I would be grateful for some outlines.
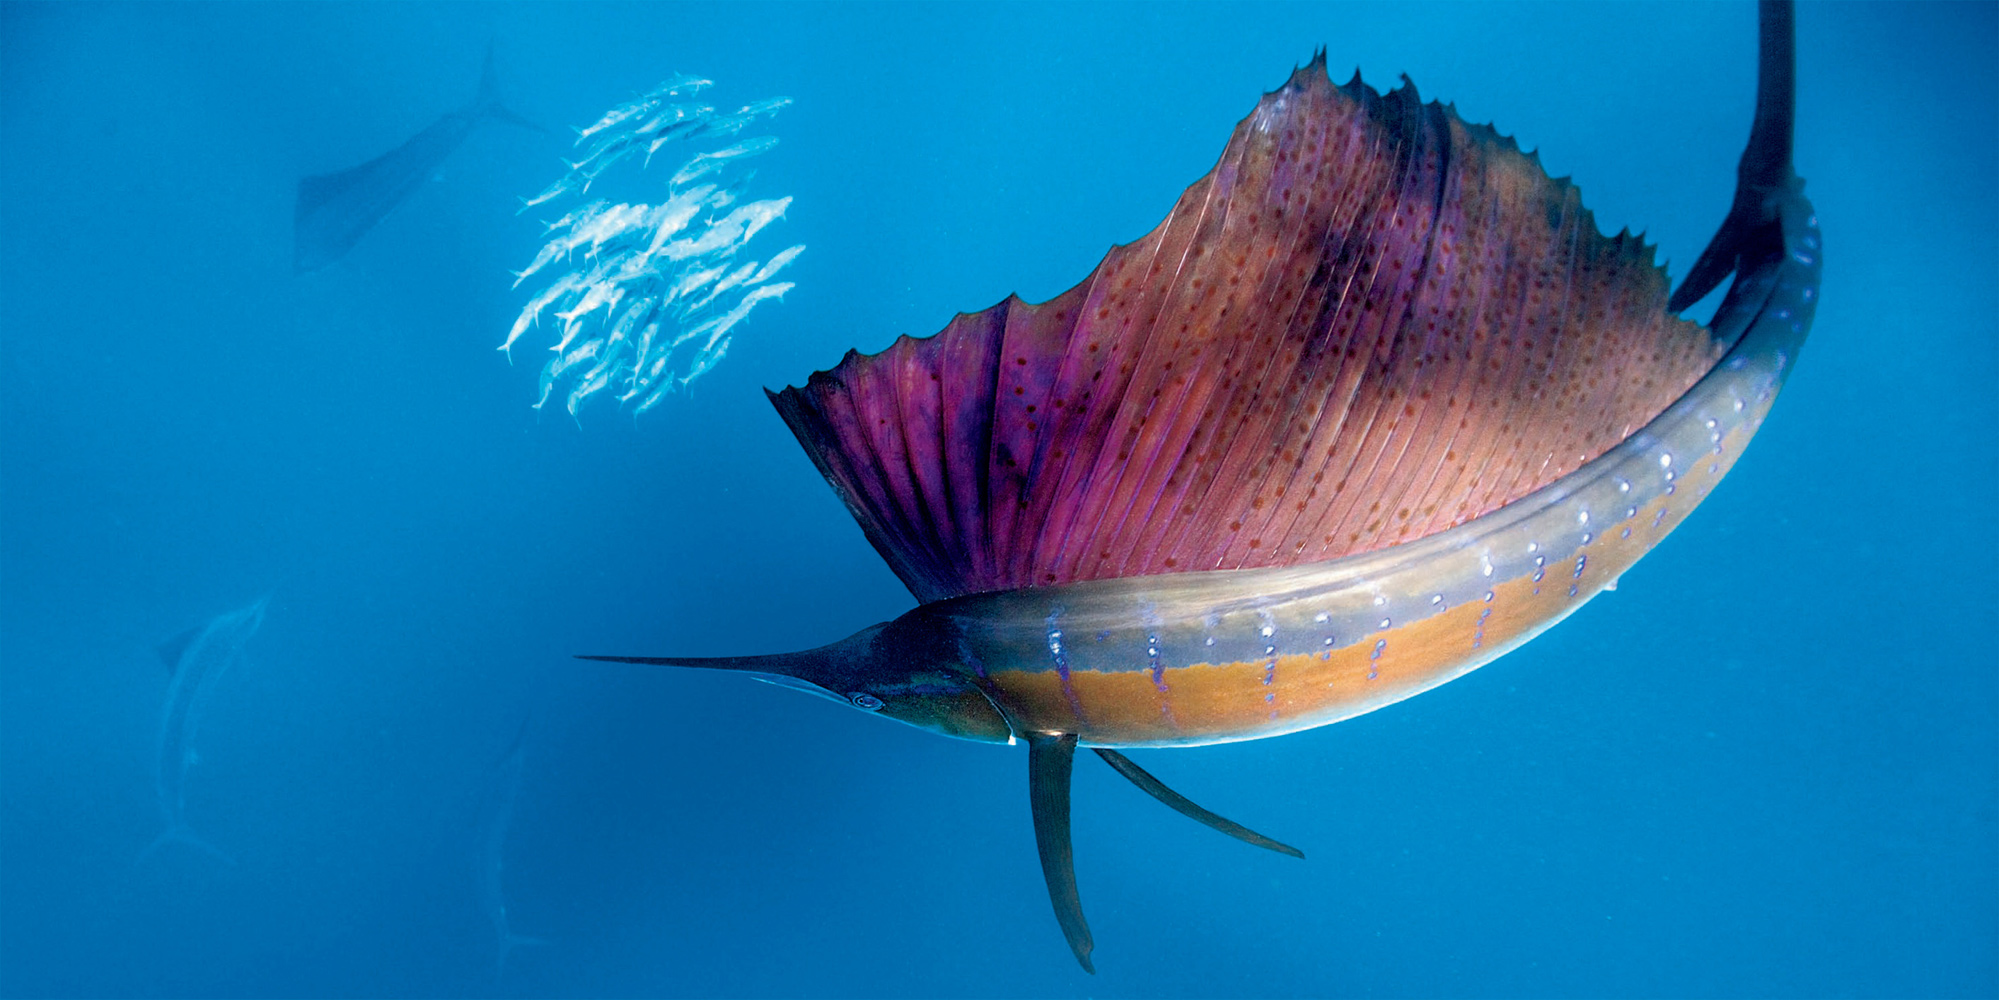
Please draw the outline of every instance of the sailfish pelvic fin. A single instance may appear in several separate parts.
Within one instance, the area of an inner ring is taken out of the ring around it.
[[[1073,761],[1078,742],[1077,734],[1028,734],[1030,799],[1037,847],[1049,895],[1058,923],[1083,970],[1094,975],[1092,935],[1081,905],[1074,867],[1071,816]],[[1172,790],[1116,750],[1093,748],[1097,754],[1127,779],[1169,807],[1212,828],[1250,844],[1302,859],[1303,852],[1210,812]]]
[[[1077,960],[1086,972],[1095,973],[1091,957],[1094,942],[1081,906],[1074,870],[1070,815],[1071,785],[1074,755],[1078,739],[1075,734],[1033,734],[1028,737],[1030,797],[1037,845],[1044,875],[1056,918]]]

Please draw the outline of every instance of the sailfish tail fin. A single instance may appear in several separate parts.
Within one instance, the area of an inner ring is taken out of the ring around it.
[[[521,947],[544,946],[549,942],[540,938],[508,932],[501,940],[495,968],[495,981],[503,981],[506,976],[509,958],[514,950]]]
[[[197,849],[233,867],[237,864],[232,856],[197,835],[184,824],[171,825],[151,842],[134,861],[135,865],[142,864],[171,843],[181,843]]]
[[[1792,163],[1795,96],[1795,10],[1790,0],[1766,0],[1759,6],[1759,62],[1756,106],[1750,137],[1738,166],[1738,186],[1728,216],[1667,304],[1668,311],[1684,311],[1706,296],[1730,274],[1743,271],[1742,262],[1759,254],[1782,253],[1782,227],[1769,196],[1795,181]]]
[[[513,111],[502,103],[498,95],[493,45],[489,41],[484,58],[478,92],[473,103],[472,111],[479,116],[505,122],[546,134],[554,134],[551,130]]]

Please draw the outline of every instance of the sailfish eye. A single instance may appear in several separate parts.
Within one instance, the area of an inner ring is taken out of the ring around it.
[[[877,711],[885,705],[880,698],[865,692],[852,692],[847,696],[855,707],[868,711]]]

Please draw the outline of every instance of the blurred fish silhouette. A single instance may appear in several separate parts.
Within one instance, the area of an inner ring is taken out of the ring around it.
[[[269,598],[265,597],[242,609],[226,613],[159,646],[158,653],[173,673],[160,724],[155,793],[167,828],[143,851],[138,860],[145,860],[170,843],[183,843],[233,865],[231,857],[192,832],[185,818],[185,786],[189,770],[198,760],[193,744],[202,717],[216,684],[241,655],[242,647],[261,627]]]
[[[1050,899],[1077,960],[1094,971],[1071,855],[1069,786],[1075,748],[1085,745],[1166,805],[1234,837],[1297,857],[1300,853],[1195,806],[1126,759],[1117,748],[1194,746],[1279,735],[1348,719],[1445,683],[1523,644],[1607,588],[1707,496],[1760,426],[1806,335],[1820,276],[1818,222],[1791,167],[1794,41],[1789,4],[1762,7],[1758,103],[1731,213],[1676,293],[1640,238],[1600,236],[1576,189],[1499,135],[1401,87],[1383,96],[1358,80],[1334,86],[1321,55],[1262,101],[1156,231],[1112,251],[1083,284],[1038,306],[1011,299],[869,357],[856,354],[771,398],[804,448],[921,606],[819,650],[742,658],[591,657],[748,672],[923,728],[970,740],[1027,743],[1031,812]],[[1735,278],[1709,328],[1676,317],[1733,272]]]
[[[504,978],[508,959],[514,949],[521,946],[545,944],[541,939],[518,934],[512,930],[504,892],[505,848],[521,784],[529,730],[529,720],[524,718],[505,754],[486,774],[479,801],[476,825],[477,850],[474,862],[474,874],[482,910],[493,928],[498,946],[495,970],[496,982]]]
[[[345,255],[370,229],[432,177],[435,170],[482,121],[499,120],[539,131],[547,130],[504,107],[497,98],[492,50],[488,48],[477,95],[468,107],[444,115],[397,148],[356,167],[333,173],[305,177],[299,183],[295,211],[295,271],[302,273],[321,267]]]

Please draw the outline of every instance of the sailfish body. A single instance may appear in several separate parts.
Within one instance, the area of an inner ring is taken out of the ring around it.
[[[1730,217],[1676,294],[1636,237],[1601,237],[1576,191],[1498,135],[1402,88],[1382,96],[1358,81],[1336,87],[1315,59],[1238,126],[1214,171],[1190,187],[1158,230],[1111,252],[1088,281],[1042,305],[1011,300],[873,356],[854,355],[772,400],[881,554],[922,603],[908,614],[817,651],[719,659],[604,657],[778,675],[860,708],[964,739],[1028,743],[1036,836],[1059,922],[1086,970],[1092,948],[1070,861],[1068,783],[1074,748],[1086,745],[1168,805],[1253,844],[1298,853],[1193,805],[1123,758],[1116,748],[1190,746],[1279,735],[1346,719],[1432,688],[1495,659],[1579,609],[1679,524],[1734,464],[1766,415],[1810,326],[1819,280],[1818,224],[1790,165],[1792,35],[1788,5],[1764,8],[1758,111]],[[1733,273],[1735,280],[1708,328],[1675,316]]]

